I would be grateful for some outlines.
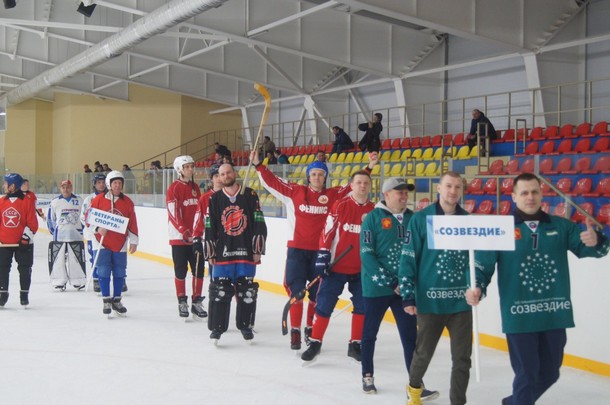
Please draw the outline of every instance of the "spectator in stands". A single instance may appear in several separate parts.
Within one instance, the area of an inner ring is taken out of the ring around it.
[[[489,131],[488,135],[490,140],[494,140],[497,139],[497,135],[495,129],[493,125],[490,121],[484,114],[484,113],[477,109],[472,110],[472,116],[470,132],[467,136],[467,141],[469,146],[471,150],[477,143],[477,138],[476,134],[479,123],[482,124],[486,124]],[[481,124],[481,131],[479,135],[482,140],[487,136],[486,126]],[[482,145],[481,144],[480,156],[485,156],[486,153],[484,141]]]
[[[267,156],[268,152],[273,154],[276,148],[276,147],[273,141],[272,142],[269,136],[265,136],[261,150],[261,155],[263,156]]]
[[[94,172],[104,172],[103,168],[101,164],[100,165],[98,161],[97,163],[96,161],[95,166]]]
[[[275,155],[275,151],[272,153],[267,153],[267,165],[273,164],[277,164],[278,163],[277,159]]]
[[[226,147],[228,146],[223,145],[218,142],[215,142],[215,152],[222,157],[231,157],[231,151]]]
[[[84,173],[92,173],[92,171],[89,166],[88,164],[85,164],[83,168],[84,169]]]
[[[379,152],[381,147],[380,135],[383,129],[381,122],[383,117],[381,113],[374,113],[373,120],[366,123],[359,124],[358,128],[362,131],[366,131],[363,137],[359,142],[359,146],[362,151],[375,152]]]
[[[327,159],[327,157],[324,151],[318,151],[316,155],[316,161],[326,163]]]
[[[107,173],[111,171],[112,170],[107,163],[104,163],[102,166],[102,171]]]
[[[276,149],[274,153],[276,159],[278,164],[289,164],[289,160],[287,156],[286,155],[282,153],[280,149]]]
[[[348,134],[341,128],[337,126],[332,127],[332,131],[335,136],[335,140],[333,143],[332,153],[340,153],[345,150],[354,149],[354,144]]]

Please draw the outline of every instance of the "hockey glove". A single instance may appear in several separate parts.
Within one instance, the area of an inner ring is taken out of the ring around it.
[[[330,251],[326,250],[319,250],[317,256],[315,264],[315,268],[317,273],[323,278],[327,277],[330,273],[330,268],[331,255]]]
[[[21,245],[25,245],[26,246],[30,244],[31,243],[31,239],[27,234],[23,234],[20,243]]]
[[[203,244],[201,238],[195,238],[193,239],[192,250],[196,257],[198,254],[199,256],[200,254],[203,259],[204,253],[203,248]]]

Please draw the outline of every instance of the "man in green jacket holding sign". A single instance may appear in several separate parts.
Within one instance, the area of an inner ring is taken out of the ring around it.
[[[499,291],[503,330],[507,338],[511,363],[515,374],[512,395],[502,400],[502,405],[533,405],[551,385],[558,380],[565,345],[567,341],[566,328],[574,327],[567,251],[570,251],[578,257],[602,257],[608,254],[609,242],[606,236],[594,230],[591,223],[587,220],[587,228],[583,233],[576,224],[564,218],[549,215],[541,210],[542,194],[540,180],[533,174],[525,173],[515,177],[512,197],[517,207],[513,214],[515,222],[515,250],[476,252],[475,258],[477,269],[476,277],[477,289],[466,292],[466,300],[471,305],[477,305],[490,283],[497,263]]]

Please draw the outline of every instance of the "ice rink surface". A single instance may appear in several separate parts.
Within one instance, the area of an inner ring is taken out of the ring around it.
[[[332,319],[317,361],[304,368],[299,353],[289,350],[289,337],[281,335],[280,320],[286,297],[264,291],[259,294],[255,340],[248,346],[234,326],[234,311],[229,329],[215,347],[210,340],[206,322],[190,320],[186,322],[178,316],[172,267],[131,256],[128,260],[128,288],[123,301],[128,310],[126,319],[102,315],[102,300],[92,291],[76,291],[70,287],[64,292],[53,292],[48,282],[47,245],[50,238],[48,234],[36,235],[34,269],[29,308],[19,306],[18,275],[15,264],[11,270],[10,300],[0,311],[0,404],[215,404],[317,405],[332,404],[405,404],[407,376],[397,332],[393,324],[383,323],[378,337],[375,358],[375,383],[379,394],[367,395],[361,392],[361,365],[346,356],[351,317],[347,311]],[[564,367],[559,381],[537,404],[610,404],[610,379],[575,369]],[[497,404],[510,392],[512,374],[507,353],[481,348],[481,383],[475,382],[473,369],[468,393],[469,403],[478,405]],[[449,404],[448,394],[450,366],[449,339],[442,338],[425,379],[427,387],[441,391],[441,397],[429,404]],[[263,260],[274,260],[269,254]]]

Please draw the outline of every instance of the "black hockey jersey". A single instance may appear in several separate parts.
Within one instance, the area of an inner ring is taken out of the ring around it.
[[[255,263],[253,259],[254,254],[264,255],[267,230],[263,214],[260,208],[259,200],[256,192],[250,188],[246,188],[244,194],[240,194],[241,186],[237,193],[232,196],[224,188],[211,196],[205,221],[205,244],[204,255],[206,259],[215,259],[218,264],[241,263]]]

